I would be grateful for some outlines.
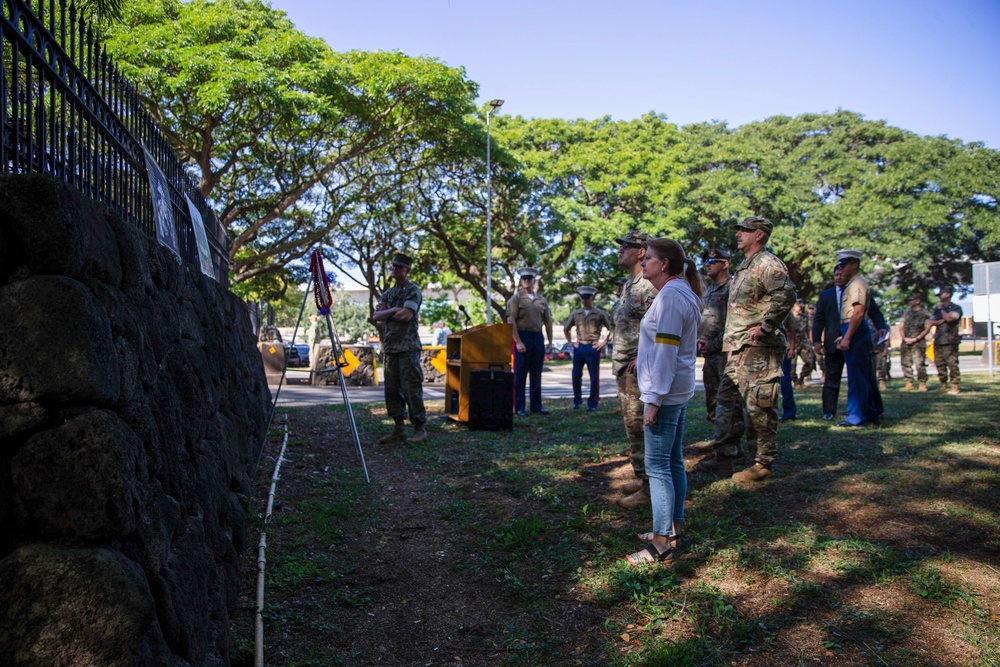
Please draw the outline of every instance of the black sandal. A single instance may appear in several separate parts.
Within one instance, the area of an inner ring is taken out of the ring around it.
[[[677,534],[673,534],[667,537],[671,550],[679,550],[681,537]],[[652,542],[654,534],[653,532],[645,532],[647,533],[638,534],[637,536],[639,540],[647,542]]]
[[[649,543],[646,548],[640,551],[626,556],[628,563],[635,567],[642,565],[660,562],[669,561],[673,559],[673,550],[669,547],[663,552],[659,552],[653,543]]]

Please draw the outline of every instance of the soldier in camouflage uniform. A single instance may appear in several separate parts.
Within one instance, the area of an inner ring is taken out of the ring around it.
[[[636,369],[640,322],[657,294],[650,282],[642,277],[641,262],[645,256],[648,234],[632,230],[623,238],[614,239],[619,243],[618,264],[628,272],[629,279],[623,286],[618,301],[613,309],[613,372],[616,377],[618,394],[625,428],[630,448],[630,455],[635,479],[633,483],[625,486],[622,491],[629,494],[617,501],[620,506],[627,509],[646,505],[650,502],[648,478],[645,473],[644,423],[643,418],[645,407],[640,398]]]
[[[731,285],[723,347],[729,356],[718,394],[714,448],[718,472],[724,476],[731,474],[744,430],[747,436],[747,450],[754,456],[755,464],[732,476],[736,482],[760,481],[771,476],[773,463],[777,455],[777,402],[782,360],[788,348],[782,326],[796,300],[796,292],[783,262],[764,248],[774,226],[767,218],[752,216],[737,224],[736,238],[738,247],[746,257],[737,268]]]
[[[875,375],[878,382],[878,389],[884,392],[887,388],[887,383],[889,379],[889,366],[891,350],[890,339],[886,338],[880,344],[879,341],[882,337],[882,332],[876,329],[873,322],[869,319],[869,324],[872,328],[873,348],[873,359]]]
[[[926,338],[932,325],[928,324],[932,314],[923,306],[921,295],[915,291],[909,295],[908,300],[909,309],[904,313],[900,327],[900,359],[905,381],[904,391],[914,391],[914,375],[919,383],[918,392],[926,392],[928,376],[926,366]]]
[[[821,372],[823,381],[825,381],[826,367],[824,354],[818,354],[814,347],[811,352],[813,352],[814,366],[819,368]],[[813,329],[816,313],[816,304],[811,304],[807,306],[808,330],[807,343],[811,338],[811,333]]]
[[[422,346],[418,331],[418,316],[422,301],[422,294],[419,288],[407,279],[413,261],[405,254],[395,254],[392,260],[392,274],[395,284],[383,293],[370,321],[380,327],[383,356],[383,381],[388,415],[394,419],[395,427],[391,433],[379,440],[380,444],[423,441],[428,437],[425,428],[426,418],[422,390],[424,380],[420,360]],[[413,427],[413,434],[408,438],[405,429],[407,410]]]
[[[942,287],[939,291],[939,304],[934,310],[931,318],[927,323],[936,327],[934,339],[934,360],[940,383],[940,391],[955,394],[959,394],[960,374],[958,350],[961,338],[958,330],[959,322],[963,313],[962,308],[951,301],[952,291],[951,287]],[[951,390],[947,389],[950,374]]]
[[[703,370],[703,380],[705,392],[707,421],[715,423],[718,388],[725,369],[726,356],[722,351],[722,340],[724,332],[731,279],[729,272],[730,253],[724,250],[712,249],[703,255],[709,286],[703,297],[702,320],[699,330],[699,339],[697,345],[698,354],[704,357]]]
[[[811,320],[805,311],[803,301],[797,301],[792,311],[792,325],[795,331],[795,356],[792,360],[792,367],[791,372],[794,384],[800,389],[806,389],[806,380],[810,378],[815,368],[815,354],[811,345]],[[796,359],[802,362],[801,368],[798,372],[796,381]]]

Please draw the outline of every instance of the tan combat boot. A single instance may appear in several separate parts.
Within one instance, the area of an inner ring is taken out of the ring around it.
[[[919,381],[919,386],[917,390],[915,390],[919,393],[926,393],[928,390],[927,385],[927,381],[925,380],[923,381]]]
[[[945,381],[941,381],[943,382],[940,382],[939,390],[938,390],[940,393],[944,393],[948,392],[948,383]]]
[[[413,430],[413,434],[408,438],[408,442],[411,443],[421,442],[427,439],[427,433],[424,425],[415,425]]]
[[[952,388],[950,389],[948,393],[952,395],[957,395],[960,393],[959,386],[959,382],[955,380],[952,384]]]
[[[643,478],[637,476],[636,478],[625,483],[620,489],[621,493],[628,495],[638,492],[642,488],[643,482]]]
[[[406,442],[407,438],[405,427],[405,420],[401,418],[395,418],[395,428],[391,433],[378,440],[378,444],[394,444]]]
[[[734,472],[734,466],[733,459],[729,457],[723,457],[713,456],[704,459],[694,466],[694,470],[711,473],[723,478],[730,478]]]
[[[886,391],[887,389],[887,385],[885,380],[881,378],[878,382],[878,384],[880,391]]]
[[[617,501],[618,506],[625,509],[631,509],[650,504],[649,485],[648,479],[643,479],[641,487],[638,491],[621,498]]]
[[[753,466],[747,468],[740,472],[733,475],[732,480],[739,483],[744,482],[759,482],[771,477],[772,475],[771,467],[756,462]]]
[[[906,380],[905,384],[902,390],[903,391],[910,392],[914,390],[914,386],[912,380]]]

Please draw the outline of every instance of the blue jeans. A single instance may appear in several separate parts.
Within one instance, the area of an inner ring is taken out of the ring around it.
[[[782,400],[782,419],[796,418],[796,405],[794,395],[794,378],[792,374],[792,360],[788,358],[787,353],[783,354],[781,367],[782,371],[782,376],[780,380],[780,385]]]
[[[597,409],[599,401],[599,372],[600,354],[593,345],[581,343],[573,352],[572,376],[571,376],[574,395],[574,405],[579,406],[582,402],[582,385],[583,369],[586,365],[590,378],[590,393],[588,399],[588,408]]]
[[[686,408],[686,404],[659,407],[655,425],[644,427],[645,459],[645,471],[648,476],[653,517],[653,533],[660,535],[670,535],[673,522],[683,521],[687,482],[682,446]]]

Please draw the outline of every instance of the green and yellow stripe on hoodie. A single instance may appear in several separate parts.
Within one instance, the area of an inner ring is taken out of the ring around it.
[[[656,344],[663,344],[672,345],[679,348],[681,339],[680,335],[671,333],[657,332],[654,339]]]

